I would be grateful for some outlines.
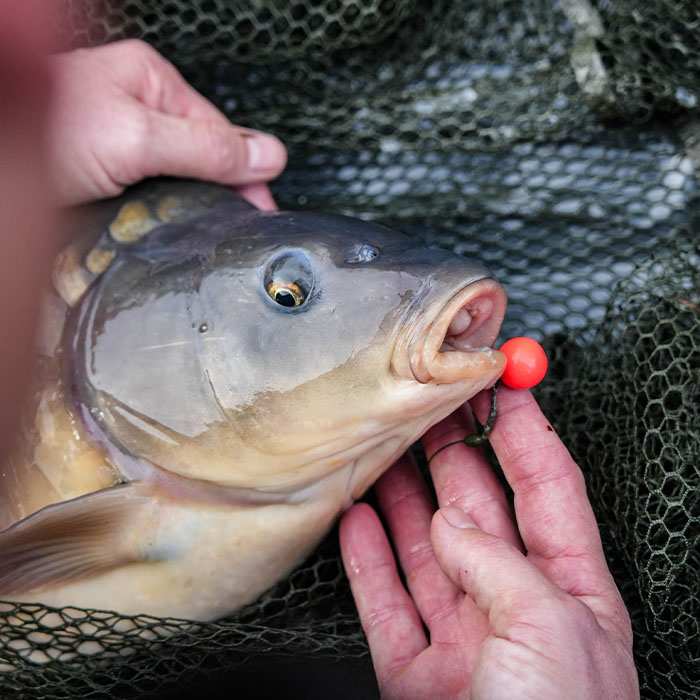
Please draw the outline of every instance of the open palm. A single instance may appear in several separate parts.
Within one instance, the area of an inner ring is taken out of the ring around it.
[[[459,444],[440,452],[431,463],[431,474],[441,509],[436,513],[426,485],[411,458],[406,455],[377,482],[376,492],[406,581],[401,581],[392,549],[376,513],[366,504],[356,504],[341,522],[341,544],[345,565],[369,644],[382,697],[411,700],[453,698],[593,698],[639,698],[629,618],[605,562],[595,520],[587,498],[582,475],[529,393],[503,389],[499,395],[499,417],[490,439],[515,496],[515,516],[482,451]],[[474,431],[472,415],[467,406],[433,428],[424,438],[426,453],[432,455],[441,446]],[[487,397],[482,395],[473,402],[479,416],[487,413]]]

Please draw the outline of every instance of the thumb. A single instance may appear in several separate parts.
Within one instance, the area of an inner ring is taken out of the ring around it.
[[[187,118],[151,111],[148,120],[146,140],[139,161],[143,172],[138,173],[138,178],[160,175],[169,175],[214,181],[226,185],[239,186],[266,182],[278,176],[286,165],[287,155],[283,145],[275,136],[213,120]]]
[[[519,550],[501,538],[482,532],[465,512],[453,506],[442,507],[434,516],[431,525],[431,540],[436,557],[441,568],[455,584],[471,597],[489,621],[497,635],[505,633],[509,626],[517,619],[529,618],[545,604],[551,609],[552,604],[564,603],[566,594],[545,577]]]

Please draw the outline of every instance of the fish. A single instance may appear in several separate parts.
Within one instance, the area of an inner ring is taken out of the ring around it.
[[[304,560],[339,518],[416,439],[476,393],[494,384],[504,369],[505,357],[493,348],[506,310],[506,291],[484,267],[449,251],[423,247],[406,235],[376,224],[339,215],[292,211],[260,211],[227,188],[197,181],[157,179],[132,188],[120,197],[78,210],[71,224],[76,239],[58,256],[37,347],[36,387],[23,439],[0,467],[0,599],[202,620],[222,618],[255,599]]]

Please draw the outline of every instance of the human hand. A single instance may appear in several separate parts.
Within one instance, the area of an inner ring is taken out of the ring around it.
[[[275,205],[265,183],[280,174],[286,163],[286,152],[280,141],[271,135],[235,126],[212,104],[188,85],[173,66],[145,42],[127,40],[89,49],[82,49],[51,57],[49,64],[53,82],[48,144],[59,205],[75,204],[118,195],[129,185],[151,176],[170,175],[209,180],[237,187],[242,195],[262,209],[274,209]]]
[[[528,392],[500,388],[498,417],[489,438],[514,494],[515,520],[502,488],[480,450],[459,444],[439,452],[429,465],[440,508],[435,515],[428,490],[413,461],[405,455],[374,486],[409,589],[401,584],[392,550],[377,516],[368,504],[358,503],[344,515],[340,528],[342,556],[368,642],[382,697],[408,700],[452,698],[627,699],[640,697],[633,659],[630,619],[605,561],[597,527],[581,472]],[[474,421],[467,405],[428,431],[423,442],[428,456],[447,443],[474,432]],[[489,398],[484,392],[471,401],[482,424],[488,412]]]

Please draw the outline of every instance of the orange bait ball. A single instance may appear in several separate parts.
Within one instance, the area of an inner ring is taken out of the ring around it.
[[[535,386],[542,380],[546,373],[548,365],[548,361],[543,349],[537,341],[527,337],[517,337],[506,341],[499,350],[505,355],[507,360],[505,369],[501,379],[508,386],[515,389],[527,389]]]

